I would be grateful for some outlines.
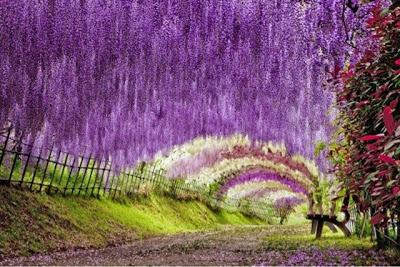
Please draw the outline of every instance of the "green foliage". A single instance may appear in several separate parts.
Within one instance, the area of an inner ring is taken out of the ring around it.
[[[326,149],[327,145],[326,143],[322,141],[319,141],[315,143],[314,154],[315,157],[317,157]]]
[[[355,228],[354,235],[357,236],[362,237],[366,237],[371,236],[372,232],[372,226],[369,222],[370,220],[370,216],[367,214],[357,214],[355,222]]]

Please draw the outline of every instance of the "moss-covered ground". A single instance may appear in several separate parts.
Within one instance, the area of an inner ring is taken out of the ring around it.
[[[144,198],[133,200],[126,199],[115,201],[108,199],[104,199],[52,196],[44,194],[34,194],[11,188],[0,186],[0,258],[7,256],[28,255],[41,252],[77,248],[96,248],[110,246],[128,242],[146,237],[194,231],[204,231],[214,229],[224,225],[234,225],[263,224],[262,220],[247,217],[239,213],[231,213],[224,211],[215,212],[202,203],[195,201],[179,201],[166,197],[154,195]]]

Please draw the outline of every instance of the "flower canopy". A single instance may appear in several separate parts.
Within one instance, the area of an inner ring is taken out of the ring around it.
[[[42,143],[50,143],[76,154],[83,153],[84,145],[98,158],[111,158],[114,165],[122,167],[131,166],[140,160],[200,136],[226,136],[236,133],[248,135],[253,140],[284,142],[290,153],[298,153],[312,159],[314,141],[327,139],[331,131],[328,109],[333,100],[333,95],[322,87],[328,72],[335,65],[343,66],[345,55],[352,49],[346,42],[348,36],[360,20],[350,12],[343,14],[348,25],[343,25],[342,0],[308,1],[276,0],[241,1],[235,0],[144,0],[113,0],[26,1],[2,0],[0,6],[0,127],[12,124],[16,135]]]

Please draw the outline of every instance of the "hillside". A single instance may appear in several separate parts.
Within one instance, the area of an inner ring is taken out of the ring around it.
[[[123,199],[118,202],[106,199],[95,199],[71,197],[51,196],[44,194],[34,194],[6,187],[0,187],[0,239],[0,258],[21,255],[28,255],[48,251],[55,251],[76,248],[97,248],[116,245],[152,236],[168,235],[176,233],[198,231],[214,229],[224,224],[238,225],[253,224],[262,224],[263,222],[254,218],[250,218],[238,213],[230,213],[225,211],[215,212],[202,203],[194,201],[178,201],[165,197],[153,195],[149,197],[135,200]]]

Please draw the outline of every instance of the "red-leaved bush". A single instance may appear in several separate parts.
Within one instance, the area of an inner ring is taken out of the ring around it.
[[[379,44],[379,49],[372,49],[366,52],[361,60],[341,77],[343,87],[338,96],[338,105],[340,113],[338,121],[346,145],[337,147],[335,151],[331,151],[331,155],[342,155],[342,160],[336,162],[336,172],[344,181],[359,206],[360,211],[364,212],[370,209],[372,213],[371,223],[379,227],[385,227],[390,218],[400,217],[399,209],[400,205],[399,197],[400,185],[400,107],[399,103],[400,89],[400,8],[391,11],[383,10],[377,5],[368,21],[368,27],[371,31],[371,43]]]

